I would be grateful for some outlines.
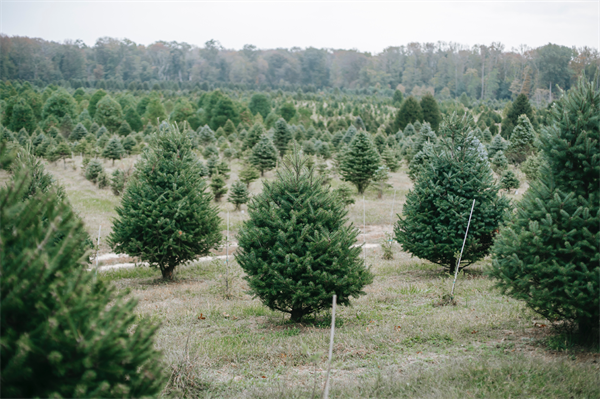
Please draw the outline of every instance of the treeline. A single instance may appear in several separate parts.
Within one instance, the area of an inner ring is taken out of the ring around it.
[[[34,38],[0,35],[0,73],[3,80],[24,80],[34,82],[39,86],[54,82],[63,86],[98,88],[117,90],[184,89],[200,88],[206,90],[217,88],[264,90],[270,88],[309,92],[325,88],[338,88],[366,93],[368,89],[399,91],[419,97],[429,92],[439,99],[457,98],[464,93],[472,99],[514,99],[522,92],[539,105],[544,101],[550,102],[557,86],[566,90],[583,74],[591,78],[600,67],[600,56],[597,49],[568,47],[550,44],[535,49],[523,47],[516,51],[507,51],[501,43],[469,47],[454,43],[411,43],[405,46],[391,47],[376,55],[355,50],[301,48],[261,50],[250,44],[238,51],[223,48],[218,41],[210,40],[200,47],[181,42],[158,42],[145,46],[126,39],[100,38],[92,48],[80,41],[59,43]]]

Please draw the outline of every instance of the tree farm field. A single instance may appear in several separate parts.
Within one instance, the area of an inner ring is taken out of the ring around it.
[[[444,305],[442,297],[450,292],[453,278],[436,265],[410,256],[393,243],[393,260],[383,260],[381,246],[369,245],[366,254],[367,263],[374,274],[374,282],[365,288],[366,295],[352,301],[352,307],[337,307],[330,397],[511,398],[595,398],[600,397],[600,357],[596,349],[573,347],[556,328],[519,302],[497,292],[484,272],[490,261],[487,257],[458,275],[455,305]],[[228,267],[222,258],[179,266],[172,282],[164,282],[158,270],[140,267],[103,271],[97,275],[139,301],[136,311],[138,320],[148,319],[161,325],[156,336],[156,347],[162,351],[164,366],[171,377],[161,393],[165,397],[183,397],[312,398],[321,396],[325,381],[331,321],[330,311],[303,318],[302,323],[292,323],[287,315],[270,310],[249,294],[242,270],[231,255]],[[83,219],[91,236],[96,238],[101,224],[103,238],[108,234],[120,200],[107,189],[101,190],[81,176],[81,157],[76,157],[64,168],[61,162],[45,166],[64,187],[73,206]],[[397,173],[391,173],[382,200],[372,188],[365,193],[364,213],[367,235],[358,235],[358,243],[381,244],[385,231],[390,233],[412,184],[403,166]],[[248,213],[234,212],[232,203],[218,202],[224,234],[229,212],[231,252],[235,251],[236,234]],[[355,195],[355,204],[348,207],[350,222],[363,231],[363,198]],[[509,198],[518,200],[527,187],[523,177],[516,171],[522,182],[517,194],[507,193]],[[233,161],[229,184],[237,179],[242,164]],[[115,162],[115,167],[126,168],[134,164],[135,156]],[[262,184],[260,180],[250,185],[252,195],[260,192]],[[102,238],[99,253],[111,252]],[[113,167],[109,161],[103,165],[110,174]],[[273,171],[265,173],[264,179],[273,179]],[[332,187],[339,185],[339,178],[333,178]]]

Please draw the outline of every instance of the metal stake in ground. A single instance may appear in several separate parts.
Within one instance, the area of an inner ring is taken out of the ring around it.
[[[330,342],[329,353],[328,368],[327,372],[325,388],[323,398],[328,399],[329,389],[329,383],[331,367],[332,357],[333,344],[334,340],[335,320],[336,302],[337,296],[333,294],[332,311],[332,320],[331,331]]]
[[[451,299],[453,299],[453,294],[460,264],[464,249],[469,229],[473,211],[475,203],[475,199],[474,199],[472,204],[472,208],[470,214],[466,231],[463,243],[458,261],[456,266],[454,279],[452,288],[451,293]]]

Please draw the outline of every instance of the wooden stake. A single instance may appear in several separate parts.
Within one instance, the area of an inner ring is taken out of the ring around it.
[[[332,320],[330,340],[328,368],[324,393],[324,399],[328,399],[329,389],[329,383],[331,367],[334,338],[335,324],[335,320],[336,302],[337,296],[333,294],[332,311]]]
[[[474,199],[472,204],[472,208],[470,214],[467,226],[463,243],[457,265],[456,264],[455,275],[454,280],[451,292],[451,297],[453,300],[453,296],[455,285],[457,278],[459,267],[461,260],[463,252],[465,246],[469,228],[475,203],[475,199]]]

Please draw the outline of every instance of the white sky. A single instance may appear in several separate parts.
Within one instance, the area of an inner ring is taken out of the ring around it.
[[[244,44],[253,44],[262,49],[301,47],[355,49],[377,53],[389,46],[396,46],[414,42],[455,42],[468,45],[502,42],[507,50],[524,44],[530,47],[537,47],[551,42],[562,45],[600,47],[600,0],[574,1],[453,1],[449,0],[431,1],[221,1],[86,1],[54,1],[0,0],[0,32],[9,35],[36,37],[61,42],[67,39],[80,39],[92,47],[97,38],[106,36],[129,39],[146,45],[159,40],[182,41],[201,46],[208,40],[216,39],[227,49],[241,49]]]

